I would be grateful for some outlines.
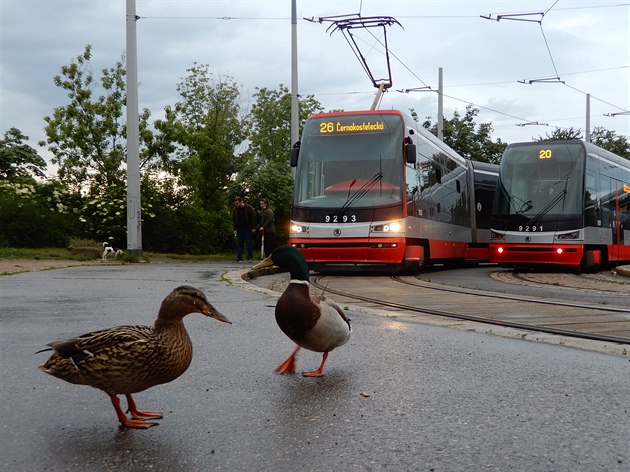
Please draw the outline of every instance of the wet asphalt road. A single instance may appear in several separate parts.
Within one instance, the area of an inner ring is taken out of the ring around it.
[[[146,471],[234,471],[358,470],[425,471],[518,470],[537,471],[627,471],[630,467],[630,363],[628,358],[415,323],[351,312],[354,330],[351,342],[330,354],[323,379],[275,375],[271,370],[289,354],[294,345],[278,330],[273,317],[274,300],[267,295],[230,286],[222,281],[222,273],[238,266],[183,263],[70,268],[0,277],[1,414],[0,467],[5,471]],[[140,408],[165,412],[159,426],[146,430],[121,430],[106,394],[92,388],[67,384],[37,370],[48,354],[34,354],[48,342],[97,329],[123,324],[152,324],[162,298],[174,287],[185,283],[203,288],[212,303],[232,320],[232,326],[192,314],[185,320],[195,348],[191,367],[180,379],[135,395]],[[298,359],[298,368],[312,370],[319,364],[320,354],[305,352]]]

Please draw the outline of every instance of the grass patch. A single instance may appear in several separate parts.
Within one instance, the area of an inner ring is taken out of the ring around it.
[[[65,248],[14,248],[0,247],[0,259],[20,259],[43,260],[76,260],[81,261],[93,259],[83,254],[76,254]]]
[[[196,254],[194,255],[188,254],[157,253],[148,251],[143,253],[144,258],[150,261],[152,259],[169,259],[186,262],[218,262],[233,261],[235,257],[232,252],[227,253],[205,254]]]
[[[22,248],[0,247],[0,259],[54,260],[68,260],[85,261],[100,258],[100,251],[102,251],[98,243],[87,241],[72,241],[69,248]],[[162,259],[167,259],[176,261],[205,262],[220,262],[231,261],[235,258],[233,253],[221,253],[201,255],[175,254],[170,254],[151,252],[143,252],[143,258],[148,261]],[[125,262],[137,262],[136,258],[129,254],[125,254],[120,258]],[[77,248],[93,249],[92,254],[86,253],[77,253]],[[110,255],[110,259],[114,260],[114,256]]]

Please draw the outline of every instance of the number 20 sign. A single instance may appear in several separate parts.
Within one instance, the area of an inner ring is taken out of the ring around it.
[[[539,151],[539,159],[550,159],[552,156],[552,150],[548,149],[542,149],[540,150]]]

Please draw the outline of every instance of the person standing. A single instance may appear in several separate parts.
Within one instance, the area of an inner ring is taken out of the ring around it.
[[[242,197],[237,196],[234,201],[234,206],[232,214],[233,220],[233,229],[237,238],[237,262],[243,261],[243,254],[244,246],[246,247],[247,257],[250,262],[253,262],[252,240],[252,236],[256,229],[256,213],[253,207],[245,202]]]
[[[263,249],[264,257],[268,257],[272,253],[276,246],[276,242],[274,218],[274,214],[269,205],[269,201],[266,197],[260,200],[261,216],[260,222],[258,226],[258,230],[261,235],[263,243]]]

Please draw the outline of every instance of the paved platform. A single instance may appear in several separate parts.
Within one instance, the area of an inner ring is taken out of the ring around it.
[[[630,389],[630,364],[626,358],[562,346],[531,342],[352,311],[353,336],[348,344],[330,353],[322,379],[275,375],[272,370],[293,350],[293,343],[278,329],[274,317],[274,299],[261,287],[241,288],[240,277],[233,279],[227,274],[246,271],[246,265],[194,263],[160,264],[153,263],[69,268],[2,276],[0,280],[1,349],[0,377],[0,468],[8,472],[45,470],[51,472],[141,470],[197,472],[202,470],[261,472],[376,470],[409,471],[600,470],[626,472],[630,463],[627,393]],[[140,407],[165,413],[158,426],[145,431],[120,429],[108,397],[96,389],[64,383],[37,370],[48,354],[34,354],[50,341],[120,324],[151,324],[162,299],[174,287],[184,284],[200,287],[233,324],[229,325],[192,314],[184,320],[195,347],[190,370],[173,382],[150,389],[135,396]],[[298,356],[298,369],[316,369],[322,355],[306,351]]]

